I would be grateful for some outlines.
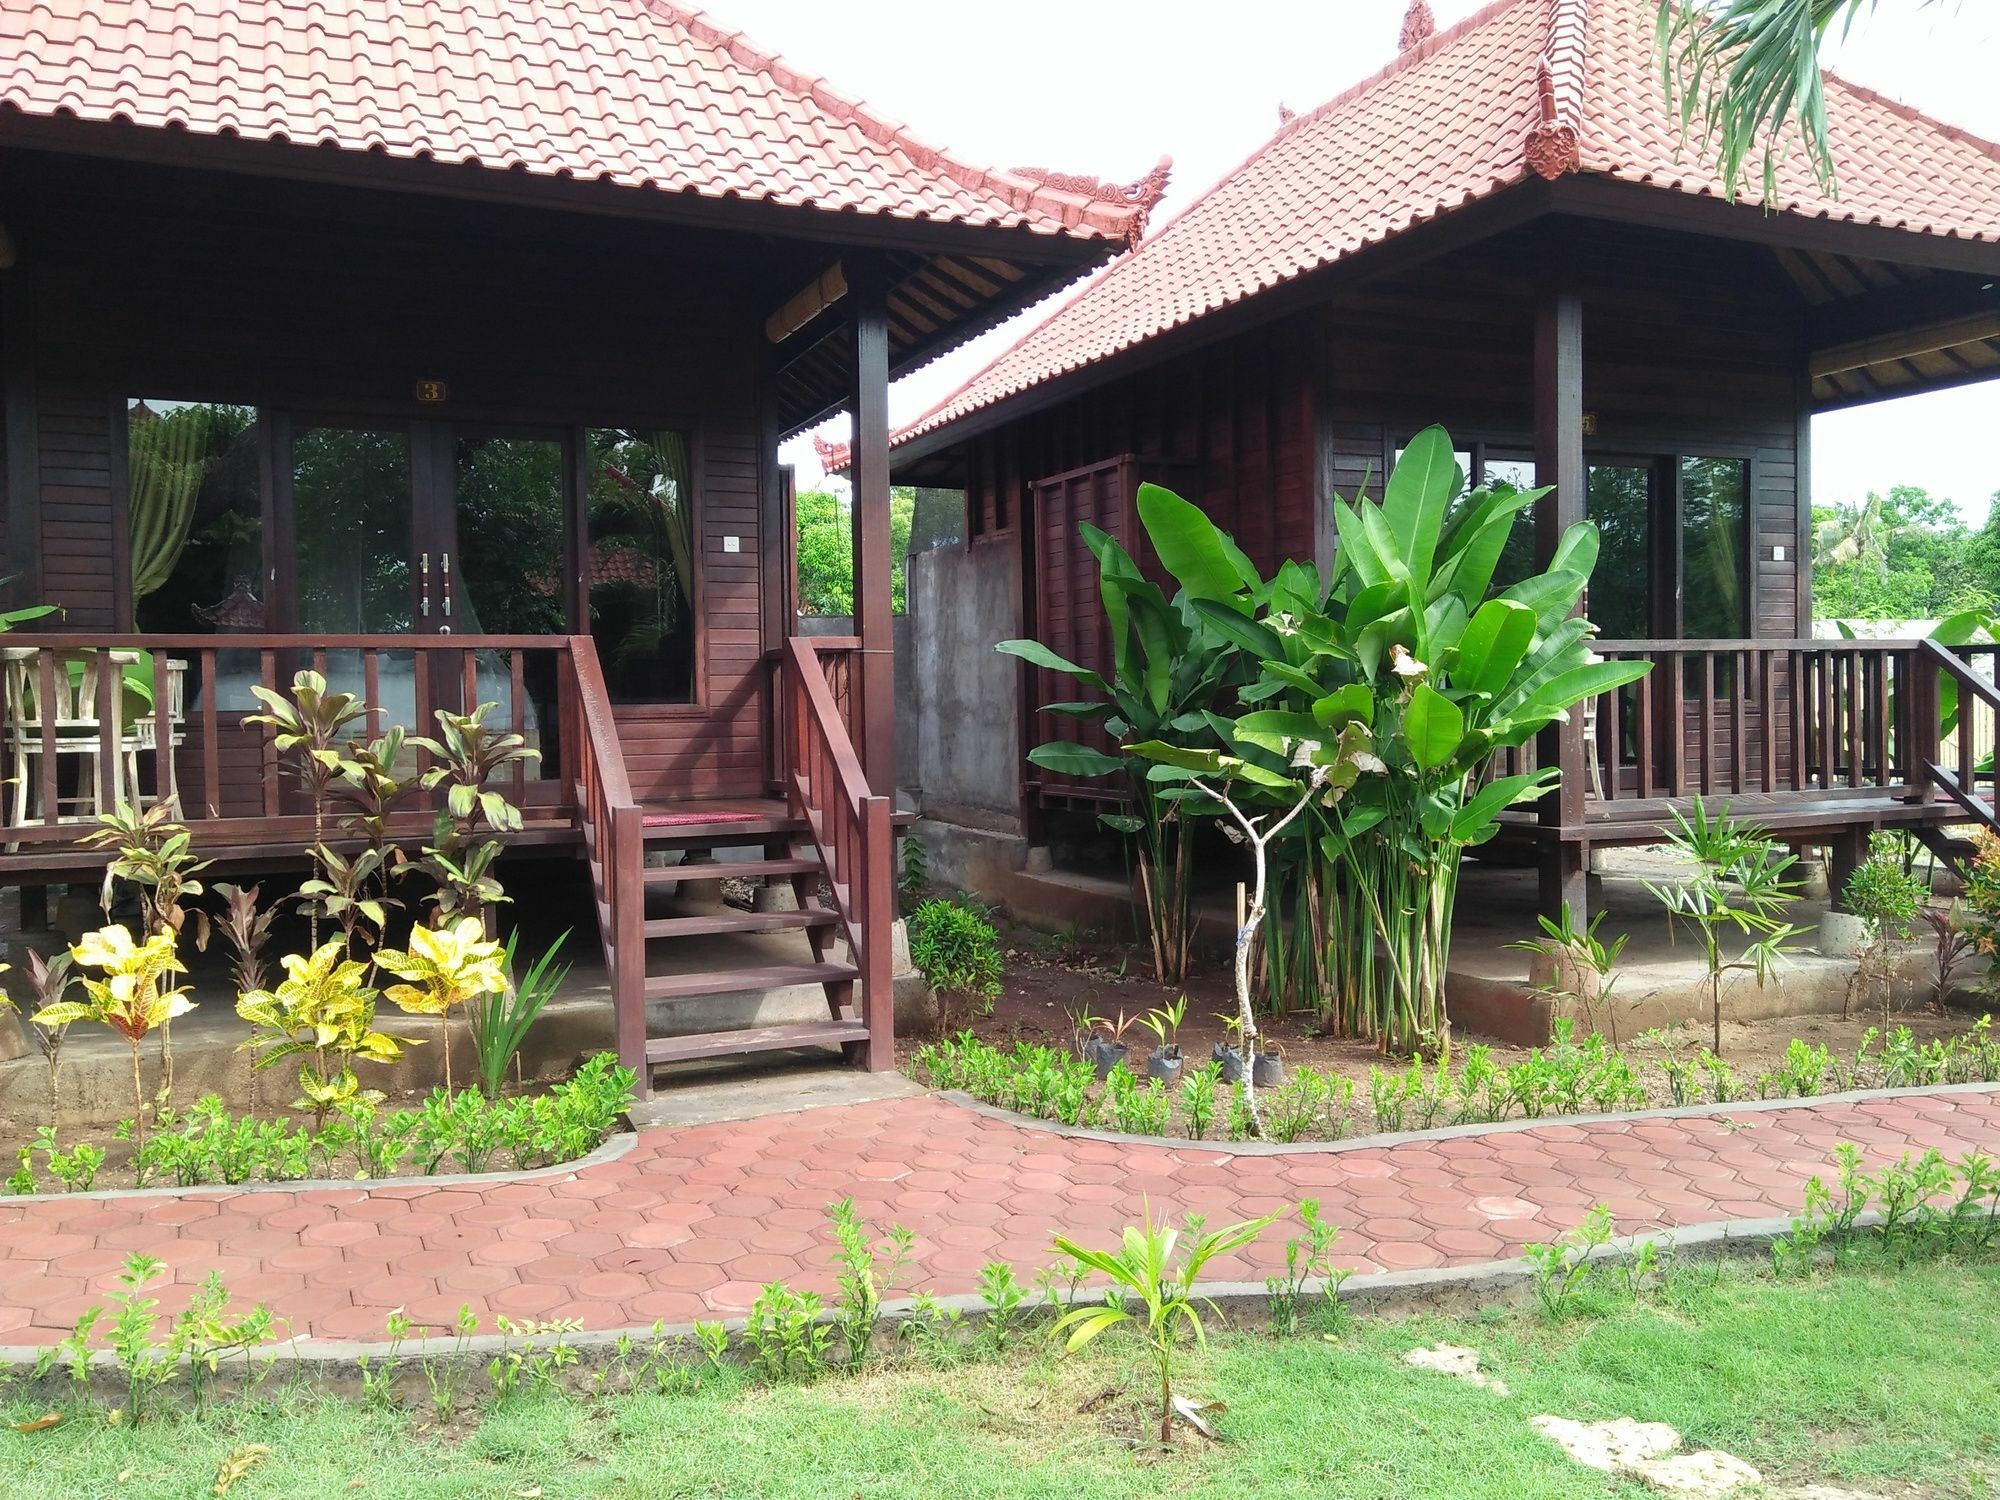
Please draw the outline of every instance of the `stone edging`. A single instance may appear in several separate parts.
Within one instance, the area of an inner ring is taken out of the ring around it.
[[[1236,1141],[1143,1135],[1072,1126],[1027,1115],[985,1102],[962,1090],[937,1090],[938,1096],[979,1115],[1021,1128],[1069,1138],[1118,1144],[1211,1152],[1227,1156],[1330,1154],[1565,1126],[1577,1126],[1659,1119],[1696,1118],[1747,1112],[1766,1112],[1923,1095],[2000,1093],[2000,1083],[1972,1083],[1861,1090],[1830,1094],[1665,1107],[1619,1113],[1569,1114],[1476,1123],[1352,1137],[1334,1141]]]
[[[1340,1300],[1359,1311],[1443,1310],[1454,1301],[1472,1298],[1477,1307],[1503,1301],[1525,1301],[1532,1293],[1540,1274],[1525,1257],[1458,1266],[1357,1274],[1343,1279]],[[509,1338],[483,1333],[458,1341],[444,1327],[433,1325],[429,1341],[414,1337],[400,1343],[296,1338],[258,1350],[248,1360],[247,1371],[290,1369],[306,1374],[352,1378],[366,1361],[462,1358],[476,1369],[505,1349],[546,1347],[558,1341],[556,1334]],[[1664,1252],[1709,1258],[1760,1253],[1795,1224],[1789,1216],[1712,1222],[1618,1237],[1588,1252],[1590,1261],[1614,1265],[1630,1259],[1648,1242]],[[694,1334],[695,1323],[663,1323],[638,1327],[573,1332],[559,1337],[589,1363],[602,1362],[627,1340],[637,1343],[655,1338],[684,1339]],[[1197,1282],[1193,1295],[1229,1314],[1267,1316],[1269,1295],[1265,1282]],[[32,1369],[49,1354],[46,1346],[0,1345],[0,1369]],[[977,1318],[990,1310],[978,1293],[937,1296],[930,1305]],[[891,1325],[907,1321],[918,1308],[915,1298],[896,1298],[881,1303],[882,1320]],[[115,1373],[115,1356],[106,1349],[92,1353],[92,1366]],[[707,1320],[739,1335],[747,1320],[740,1315]],[[1872,1209],[1857,1217],[1857,1228],[1875,1227],[1882,1216]],[[1325,1283],[1315,1278],[1303,1284],[1302,1293],[1317,1297]],[[46,1382],[69,1381],[67,1369],[46,1372]],[[244,1371],[245,1363],[230,1360],[223,1369]]]
[[[477,1173],[438,1173],[422,1175],[339,1179],[306,1179],[184,1186],[178,1185],[0,1196],[0,1211],[13,1204],[30,1205],[64,1202],[100,1202],[180,1198],[198,1195],[224,1195],[402,1189],[524,1182],[571,1174],[620,1159],[637,1146],[638,1132],[628,1129],[615,1131],[603,1143],[579,1158],[534,1169]]]

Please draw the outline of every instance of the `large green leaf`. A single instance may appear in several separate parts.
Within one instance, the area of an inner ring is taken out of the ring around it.
[[[1037,766],[1061,774],[1089,777],[1102,776],[1126,770],[1126,763],[1122,758],[1110,755],[1091,747],[1064,741],[1054,741],[1036,747],[1029,752],[1028,759]]]
[[[1497,698],[1531,647],[1537,625],[1533,609],[1510,599],[1492,599],[1483,604],[1463,631],[1458,644],[1458,664],[1453,679],[1454,686]]]
[[[1446,515],[1461,480],[1452,441],[1443,426],[1433,425],[1413,436],[1390,472],[1381,509],[1408,573],[1420,589],[1428,584],[1437,543]]]
[[[1017,657],[1034,665],[1069,675],[1108,694],[1113,690],[1099,673],[1067,660],[1036,640],[1015,639],[998,642],[995,648],[999,652]]]
[[[1464,738],[1464,718],[1459,706],[1425,683],[1419,683],[1404,714],[1403,729],[1413,759],[1422,770],[1434,770],[1450,761]]]
[[[1350,683],[1332,694],[1316,699],[1313,704],[1313,717],[1320,726],[1331,729],[1350,723],[1368,724],[1372,722],[1374,707],[1374,697],[1372,689],[1364,683]]]
[[[1552,718],[1578,703],[1644,677],[1650,671],[1651,663],[1642,661],[1602,661],[1572,668],[1558,674],[1536,688],[1529,698],[1510,711],[1513,718]]]
[[[1554,788],[1559,778],[1553,767],[1539,771],[1496,779],[1480,789],[1459,808],[1452,818],[1450,828],[1451,836],[1459,842],[1470,844],[1482,842],[1494,831],[1498,814],[1507,807],[1538,798]]]
[[[1260,710],[1240,716],[1234,724],[1233,738],[1258,747],[1281,757],[1288,757],[1296,743],[1324,739],[1324,731],[1312,715],[1280,710]]]
[[[1286,654],[1282,641],[1270,627],[1247,616],[1228,602],[1212,598],[1202,597],[1191,599],[1192,606],[1206,625],[1259,660],[1284,659]]]
[[[1364,525],[1361,514],[1337,496],[1332,503],[1339,551],[1337,560],[1340,565],[1352,570],[1364,587],[1389,582],[1391,575],[1388,566],[1377,554]],[[1362,511],[1373,509],[1365,500],[1361,502]]]
[[[1227,599],[1241,592],[1245,584],[1218,528],[1201,509],[1168,489],[1154,484],[1140,484],[1137,500],[1139,516],[1162,564],[1192,598]]]

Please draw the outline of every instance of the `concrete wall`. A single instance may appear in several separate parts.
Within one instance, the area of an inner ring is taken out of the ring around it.
[[[1019,557],[1011,537],[992,542],[937,548],[910,556],[907,576],[908,636],[898,638],[899,709],[905,711],[913,743],[903,761],[905,783],[919,789],[925,817],[1000,832],[1018,832],[1019,713],[1016,663],[993,650],[998,641],[1018,637]]]

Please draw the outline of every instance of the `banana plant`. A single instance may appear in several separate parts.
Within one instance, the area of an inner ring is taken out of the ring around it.
[[[1224,742],[1280,801],[1296,787],[1292,763],[1299,747],[1364,740],[1351,751],[1360,776],[1341,797],[1318,799],[1295,859],[1315,871],[1319,888],[1344,898],[1347,927],[1330,935],[1356,966],[1343,976],[1368,992],[1367,1013],[1351,1019],[1391,1050],[1445,1046],[1444,977],[1458,868],[1464,850],[1495,836],[1504,810],[1552,790],[1557,769],[1492,778],[1494,753],[1524,744],[1575,705],[1640,678],[1648,663],[1602,661],[1589,647],[1594,628],[1576,612],[1599,551],[1596,527],[1581,521],[1563,535],[1546,570],[1494,595],[1493,574],[1519,513],[1548,491],[1466,487],[1448,433],[1434,425],[1412,439],[1388,477],[1381,504],[1332,500],[1339,546],[1329,579],[1304,563],[1286,562],[1268,582],[1199,508],[1164,488],[1142,485],[1137,506],[1149,539],[1192,611],[1231,644],[1248,669],[1233,718],[1204,714],[1203,743]],[[1154,779],[1182,784],[1203,768],[1173,763],[1155,753]],[[1260,780],[1246,769],[1236,783],[1254,789]]]
[[[1043,710],[1101,724],[1114,744],[1165,739],[1181,745],[1216,745],[1210,712],[1246,669],[1229,642],[1196,611],[1185,589],[1170,601],[1159,586],[1146,579],[1130,554],[1109,534],[1086,522],[1080,531],[1100,570],[1100,593],[1112,640],[1113,666],[1110,677],[1070,661],[1032,639],[1003,641],[997,650],[1075,679],[1096,697],[1045,705]],[[1156,976],[1162,984],[1179,984],[1185,975],[1192,930],[1189,907],[1189,863],[1193,843],[1185,790],[1150,780],[1146,759],[1126,749],[1112,752],[1058,739],[1036,747],[1028,755],[1031,763],[1058,774],[1121,779],[1131,809],[1101,815],[1101,823],[1135,841],[1140,887],[1153,949]]]

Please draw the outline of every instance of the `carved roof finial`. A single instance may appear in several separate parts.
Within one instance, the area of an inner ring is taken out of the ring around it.
[[[1403,18],[1399,39],[1399,51],[1407,51],[1427,41],[1436,31],[1435,17],[1427,0],[1411,0]]]
[[[1289,125],[1298,118],[1298,113],[1280,100],[1278,107],[1279,126],[1281,129]]]
[[[1146,175],[1129,184],[1114,184],[1083,174],[1061,173],[1034,167],[1016,167],[1013,173],[1051,189],[1081,194],[1094,200],[1132,205],[1139,210],[1126,232],[1128,248],[1136,246],[1144,234],[1148,216],[1164,195],[1171,175],[1172,157],[1164,154]]]

